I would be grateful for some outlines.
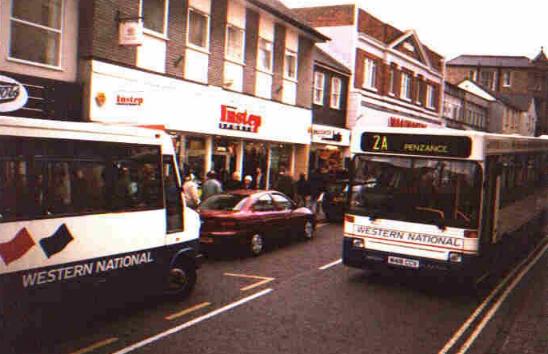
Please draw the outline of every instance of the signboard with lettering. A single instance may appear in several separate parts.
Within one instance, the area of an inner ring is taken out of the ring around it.
[[[390,133],[371,133],[367,132],[362,134],[361,141],[361,149],[366,152],[385,153],[391,153],[411,155],[416,155],[444,157],[457,157],[468,158],[471,152],[472,144],[470,137],[460,136],[422,135],[418,135]]]
[[[15,111],[25,106],[27,102],[28,98],[28,94],[26,88],[22,84],[15,80],[11,78],[6,76],[0,75],[0,112],[10,112]]]
[[[119,44],[125,46],[138,46],[142,45],[143,41],[143,23],[141,19],[130,19],[122,20],[119,24]]]

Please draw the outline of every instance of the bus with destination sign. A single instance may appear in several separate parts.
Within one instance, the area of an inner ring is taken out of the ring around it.
[[[195,283],[199,256],[198,243],[200,222],[198,214],[184,205],[180,178],[171,137],[160,130],[131,127],[119,127],[93,123],[62,122],[0,116],[0,306],[1,322],[18,323],[29,315],[25,312],[55,304],[85,303],[84,297],[98,292],[107,296],[96,297],[102,303],[118,294],[163,292],[182,298],[190,292]]]
[[[525,245],[534,242],[532,228],[543,226],[548,204],[548,191],[546,171],[548,167],[548,139],[447,129],[385,128],[356,129],[352,132],[351,151],[353,156],[349,191],[347,198],[344,227],[343,264],[352,267],[376,269],[380,267],[413,269],[419,271],[438,271],[458,276],[463,280],[479,280],[486,275],[503,252],[512,250],[516,244]]]

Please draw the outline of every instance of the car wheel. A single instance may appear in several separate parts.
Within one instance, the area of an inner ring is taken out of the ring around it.
[[[313,238],[314,234],[314,225],[312,221],[310,220],[306,220],[303,230],[303,236],[305,240],[310,240]]]
[[[255,234],[250,238],[249,243],[249,251],[251,255],[256,256],[260,255],[263,251],[264,247],[264,241],[263,237],[259,234]]]
[[[176,296],[182,298],[186,297],[190,293],[194,287],[197,278],[196,269],[190,262],[181,261],[173,266],[170,270],[168,276],[168,285],[167,292],[169,295]]]

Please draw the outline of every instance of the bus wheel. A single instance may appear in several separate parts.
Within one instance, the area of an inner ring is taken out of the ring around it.
[[[249,243],[249,251],[252,256],[256,256],[260,255],[263,251],[264,247],[264,241],[263,237],[259,234],[255,234],[250,238]]]
[[[195,285],[197,276],[195,267],[189,262],[180,262],[175,265],[170,269],[168,277],[168,294],[179,297],[185,297],[191,292]]]

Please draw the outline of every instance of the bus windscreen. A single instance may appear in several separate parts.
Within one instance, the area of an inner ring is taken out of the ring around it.
[[[463,228],[476,228],[478,224],[480,205],[481,181],[481,168],[477,163],[470,161],[461,161],[420,158],[384,156],[357,155],[354,159],[349,202],[349,213],[379,218]]]

